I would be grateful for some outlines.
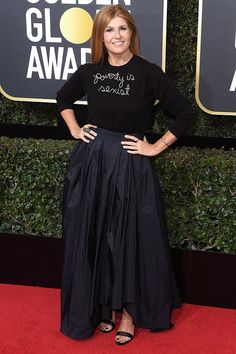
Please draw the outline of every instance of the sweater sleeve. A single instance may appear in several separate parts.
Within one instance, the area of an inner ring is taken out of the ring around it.
[[[174,119],[174,121],[171,127],[169,127],[170,132],[178,138],[183,135],[186,131],[190,129],[196,118],[196,114],[192,107],[185,98],[180,92],[170,78],[163,72],[161,68],[154,64],[153,63],[154,76],[152,72],[152,82],[155,98],[159,100],[160,104],[164,111]]]
[[[84,80],[83,78],[84,74],[84,65],[81,65],[78,69],[71,77],[62,87],[57,93],[57,95],[56,99],[58,108],[60,112],[61,112],[66,109],[74,109],[74,102],[75,102],[79,99],[85,95]]]

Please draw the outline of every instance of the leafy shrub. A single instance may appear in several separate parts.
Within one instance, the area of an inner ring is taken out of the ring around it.
[[[37,140],[15,139],[1,138],[0,158],[1,164],[1,183],[0,187],[1,199],[1,215],[2,221],[0,231],[6,232],[27,233],[40,235],[59,236],[61,231],[60,206],[63,178],[66,168],[70,148],[73,142],[49,141]]]
[[[169,151],[160,158],[156,158],[156,167],[160,174],[166,201],[167,217],[170,234],[170,241],[173,247],[182,247],[195,250],[205,250],[212,249],[222,251],[228,253],[236,253],[236,240],[234,236],[233,237],[236,224],[235,215],[236,210],[235,171],[236,167],[235,158],[235,151],[228,151],[212,149],[201,150],[196,148],[183,148],[175,150]]]
[[[169,150],[155,158],[155,166],[159,175],[164,191],[168,224],[170,235],[170,243],[174,247],[205,250],[211,249],[229,253],[236,253],[236,241],[233,235],[236,224],[233,212],[235,213],[235,152],[220,150],[201,150],[197,148],[177,148]],[[63,182],[70,152],[74,145],[75,141],[67,141],[12,139],[2,137],[0,152],[0,171],[1,175],[0,188],[1,197],[0,208],[0,214],[1,220],[0,231],[6,233],[33,234],[39,236],[61,237],[61,203]]]
[[[1,123],[12,124],[20,124],[24,125],[26,124],[30,125],[51,126],[55,126],[57,123],[57,117],[58,113],[57,108],[55,104],[45,103],[22,102],[18,102],[10,100],[6,98],[0,94],[0,111]]]

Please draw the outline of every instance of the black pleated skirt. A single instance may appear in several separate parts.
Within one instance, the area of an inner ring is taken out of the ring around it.
[[[181,304],[172,270],[170,257],[162,191],[154,167],[152,158],[127,153],[122,147],[121,142],[124,138],[124,134],[97,128],[97,138],[89,143],[78,141],[71,155],[68,170],[65,178],[63,204],[63,227],[64,255],[61,297],[61,332],[70,337],[80,339],[91,336],[102,319],[111,319],[111,311],[125,308],[133,318],[135,325],[153,330],[167,329],[171,327],[171,310]]]

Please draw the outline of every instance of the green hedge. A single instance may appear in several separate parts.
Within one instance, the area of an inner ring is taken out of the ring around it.
[[[202,150],[195,148],[177,148],[167,151],[155,159],[156,166],[164,191],[167,209],[167,217],[170,234],[170,243],[174,247],[205,250],[210,249],[230,253],[236,253],[236,241],[233,235],[235,228],[235,216],[233,212],[235,205],[235,152],[220,150]],[[41,236],[61,237],[61,205],[63,181],[68,161],[69,154],[75,143],[74,141],[66,141],[11,139],[2,137],[0,152],[0,169],[1,177],[0,190],[1,196],[0,213],[1,219],[0,232],[26,233]]]
[[[236,135],[236,130],[235,117],[209,115],[199,109],[195,101],[195,69],[197,41],[198,7],[199,0],[170,0],[168,4],[167,43],[167,72],[196,109],[198,115],[198,119],[190,134],[199,136],[230,137],[234,138]],[[0,113],[1,121],[8,123],[49,125],[55,125],[57,114],[55,105],[51,104],[24,103],[20,102],[12,102],[1,96],[0,109]],[[154,132],[163,132],[168,125],[167,119],[161,111],[158,112],[156,121],[154,128]]]
[[[57,126],[57,120],[58,112],[57,108],[55,104],[44,103],[22,102],[18,102],[10,100],[6,98],[0,94],[0,119],[2,123],[13,124],[19,124],[47,126]]]

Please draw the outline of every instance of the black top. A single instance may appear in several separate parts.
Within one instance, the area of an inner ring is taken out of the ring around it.
[[[181,136],[184,132],[190,128],[195,118],[195,114],[191,106],[160,67],[134,54],[130,61],[124,65],[120,66],[113,66],[106,62],[102,65],[88,64],[81,65],[79,68],[57,93],[57,101],[60,112],[68,108],[74,109],[73,103],[87,94],[89,117],[87,122],[106,129],[121,132],[144,132],[149,129],[153,121],[154,109],[154,104],[157,98],[165,112],[174,117],[174,124],[168,129],[177,137]]]

